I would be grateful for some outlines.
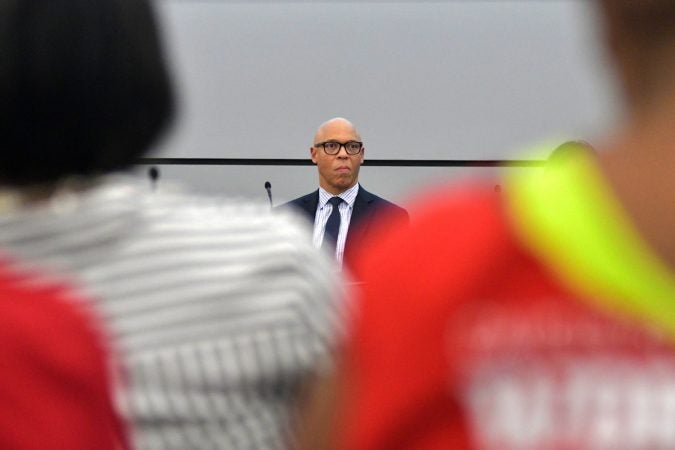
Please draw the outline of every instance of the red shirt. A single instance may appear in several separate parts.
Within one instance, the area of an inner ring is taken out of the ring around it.
[[[31,277],[11,271],[4,262],[0,262],[0,406],[0,448],[4,450],[109,450],[127,448],[122,425],[112,405],[106,359],[108,352],[94,318],[66,287],[54,284],[36,284],[31,282]]]
[[[675,448],[675,341],[669,329],[625,312],[626,305],[599,302],[567,277],[565,271],[527,242],[514,224],[512,207],[489,188],[468,188],[458,193],[443,191],[425,199],[423,206],[412,212],[413,226],[389,230],[383,239],[364,249],[354,265],[365,281],[359,300],[359,310],[346,351],[344,379],[346,393],[340,408],[338,448],[348,450],[442,449],[479,448],[487,449],[654,448]],[[571,268],[576,266],[575,256],[584,254],[573,250],[559,254]],[[659,300],[675,303],[675,296]]]

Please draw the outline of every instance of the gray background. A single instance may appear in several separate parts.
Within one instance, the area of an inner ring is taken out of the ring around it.
[[[151,156],[177,158],[308,158],[313,131],[324,120],[338,115],[350,118],[359,128],[366,146],[366,159],[509,159],[522,157],[521,150],[543,139],[553,142],[579,137],[594,142],[618,116],[618,105],[612,101],[616,86],[607,73],[604,54],[595,43],[597,28],[593,10],[585,0],[498,1],[287,1],[155,0],[180,100],[180,113],[176,126]],[[198,191],[266,200],[263,184],[268,179],[273,185],[275,204],[306,193],[317,186],[315,167],[231,166],[162,166],[159,187],[174,181],[188,184]],[[472,175],[492,176],[495,169],[380,167],[363,167],[360,181],[370,190],[399,202],[428,184]],[[139,176],[144,176],[146,167],[139,167]]]

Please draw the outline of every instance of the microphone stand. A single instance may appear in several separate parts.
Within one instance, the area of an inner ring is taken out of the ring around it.
[[[264,185],[265,189],[267,192],[268,197],[271,210],[273,207],[272,195],[271,190],[271,183],[268,181],[266,181]]]

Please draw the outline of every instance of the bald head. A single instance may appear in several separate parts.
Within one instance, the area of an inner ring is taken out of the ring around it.
[[[360,136],[354,125],[345,118],[333,118],[320,125],[315,135],[310,152],[312,160],[317,166],[319,174],[319,182],[321,187],[333,195],[337,195],[354,186],[358,181],[360,167],[364,160],[365,149],[362,145]],[[326,152],[325,143],[333,143],[333,151],[336,144],[340,144],[336,152]],[[361,148],[357,153],[353,153],[354,143]]]
[[[327,140],[327,136],[341,135],[351,135],[350,139],[353,140],[361,141],[361,137],[356,128],[350,121],[344,118],[338,117],[337,118],[333,118],[321,124],[315,134],[313,144],[316,144]]]

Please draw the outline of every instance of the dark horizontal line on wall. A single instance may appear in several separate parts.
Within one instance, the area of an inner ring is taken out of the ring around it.
[[[481,2],[485,3],[496,2],[496,3],[505,1],[503,0],[171,0],[175,2],[188,3],[221,3],[225,4],[264,3],[456,3],[460,2],[471,3]],[[513,1],[527,1],[531,2],[535,0],[510,0]],[[536,0],[542,2],[552,0]]]
[[[541,167],[546,160],[455,160],[393,159],[366,159],[362,165],[367,166],[392,167]],[[208,165],[237,166],[310,166],[314,164],[308,159],[286,159],[264,158],[143,158],[138,160],[138,164],[149,165]]]

